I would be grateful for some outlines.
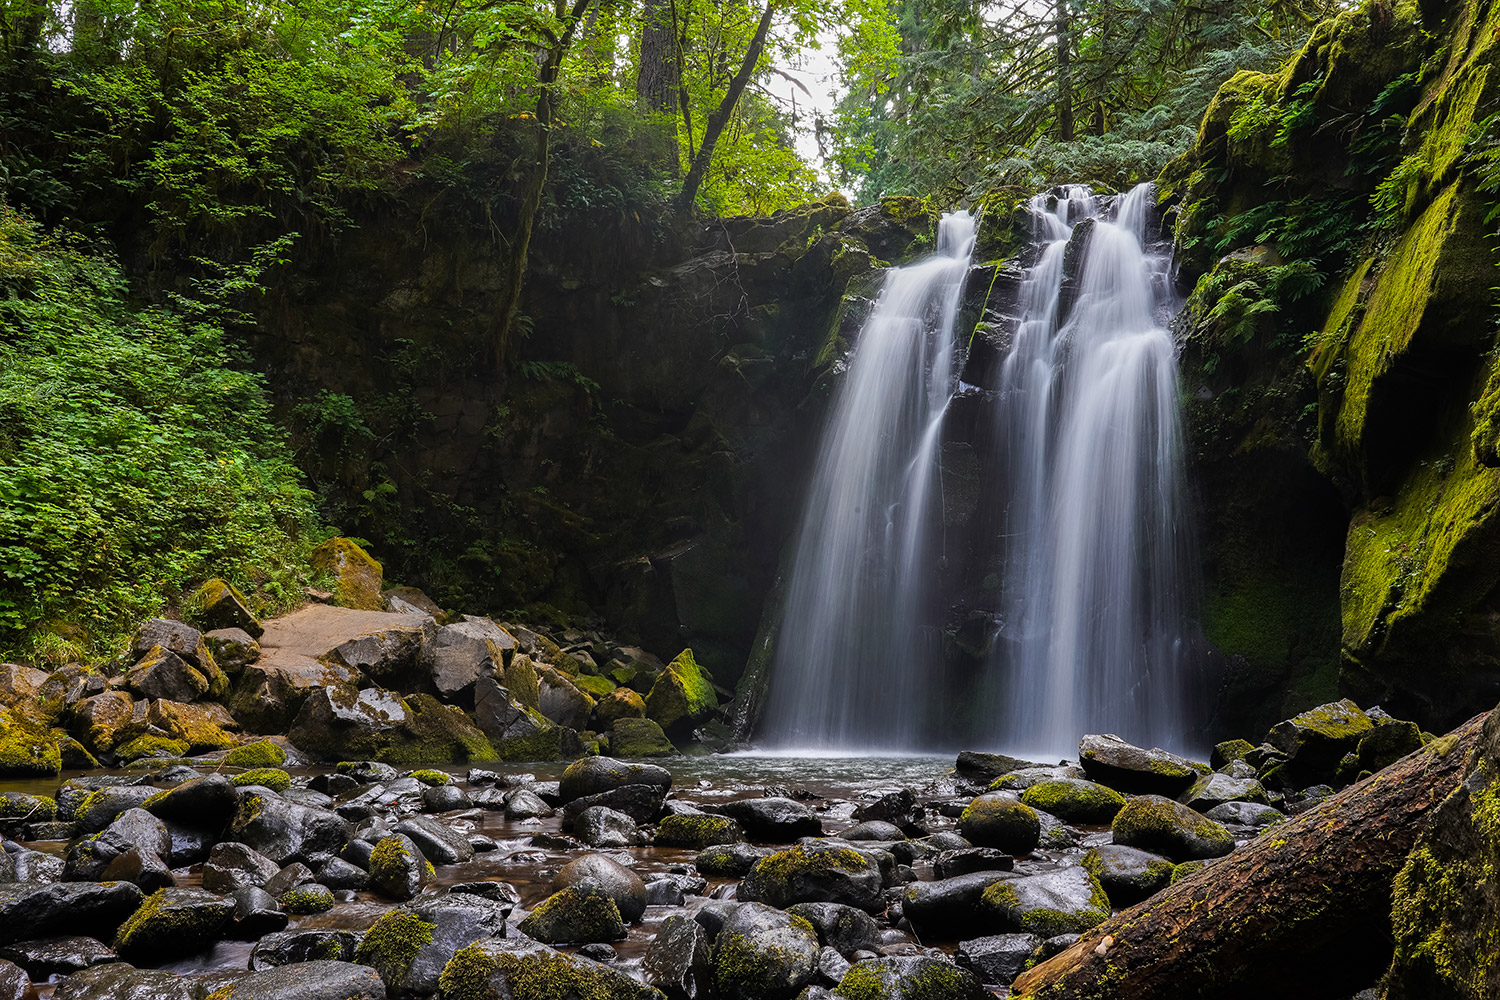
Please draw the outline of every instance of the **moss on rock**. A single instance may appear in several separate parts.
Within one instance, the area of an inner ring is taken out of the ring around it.
[[[276,768],[255,768],[233,775],[230,779],[235,787],[262,786],[278,793],[288,790],[291,784],[291,777],[287,771]]]
[[[1091,824],[1108,824],[1126,803],[1125,796],[1111,788],[1094,782],[1077,779],[1059,779],[1035,783],[1022,792],[1021,801],[1032,808],[1053,814],[1068,823]]]
[[[658,675],[645,701],[648,717],[655,721],[666,731],[671,732],[676,727],[696,724],[707,718],[720,707],[711,679],[695,659],[691,649],[685,649]]]
[[[241,745],[231,749],[225,758],[225,763],[231,766],[249,768],[279,767],[286,763],[287,757],[284,748],[269,740],[262,740]]]
[[[397,909],[384,914],[366,933],[354,955],[354,962],[374,967],[390,989],[403,980],[422,949],[432,942],[436,925],[423,920],[419,915],[404,909]]]

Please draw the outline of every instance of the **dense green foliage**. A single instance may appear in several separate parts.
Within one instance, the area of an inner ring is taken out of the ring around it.
[[[302,487],[272,421],[260,377],[236,368],[223,328],[206,307],[186,301],[173,308],[133,305],[118,268],[110,258],[65,235],[43,233],[25,217],[0,208],[0,654],[28,644],[37,658],[62,659],[110,649],[113,640],[191,584],[213,574],[231,577],[270,604],[289,601],[296,583],[283,569],[313,532],[312,497]]]
[[[855,74],[839,111],[833,146],[840,171],[868,197],[901,193],[973,198],[1000,189],[1026,194],[1052,183],[1087,180],[1123,187],[1149,178],[1192,144],[1205,108],[1222,82],[1239,69],[1272,69],[1298,49],[1316,22],[1340,6],[1323,0],[1216,0],[1188,5],[1177,0],[1051,0],[1043,4],[962,0],[903,0],[893,5],[901,38],[900,56]]]

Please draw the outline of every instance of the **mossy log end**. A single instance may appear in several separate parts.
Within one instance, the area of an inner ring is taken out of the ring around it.
[[[1487,716],[1483,715],[1286,823],[1271,828],[1249,844],[1087,932],[1075,945],[1017,978],[1010,994],[1018,1000],[1233,1000],[1279,994],[1305,996],[1348,994],[1376,982],[1391,962],[1391,887],[1436,806],[1450,795],[1467,774]]]

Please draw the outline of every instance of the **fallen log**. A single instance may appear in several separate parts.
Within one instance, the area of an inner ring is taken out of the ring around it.
[[[1019,977],[1010,988],[1013,1000],[1235,1000],[1273,996],[1342,996],[1371,985],[1389,968],[1392,959],[1391,914],[1392,885],[1436,806],[1453,793],[1468,772],[1487,716],[1481,716],[1287,822],[1269,829],[1243,847],[1089,931],[1076,944]]]

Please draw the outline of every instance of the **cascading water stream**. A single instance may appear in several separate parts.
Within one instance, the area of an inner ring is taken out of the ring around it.
[[[937,476],[942,420],[957,384],[955,323],[974,242],[975,219],[959,211],[941,220],[936,255],[892,271],[858,339],[823,437],[787,588],[763,736],[770,745],[846,749],[912,748],[920,741],[930,687],[919,621],[934,575],[933,528],[937,515]]]
[[[1002,597],[1003,637],[995,665],[1002,675],[994,708],[1004,744],[1039,751],[1070,753],[1084,732],[1115,732],[1136,743],[1180,745],[1188,734],[1184,695],[1189,647],[1186,567],[1190,553],[1183,506],[1182,464],[1174,347],[1165,325],[1172,307],[1167,257],[1143,250],[1152,188],[1143,184],[1121,200],[1112,223],[1085,188],[1068,188],[1065,197],[1033,199],[1036,236],[1047,244],[1022,285],[1020,321],[1001,372],[998,429],[1007,469]]]

